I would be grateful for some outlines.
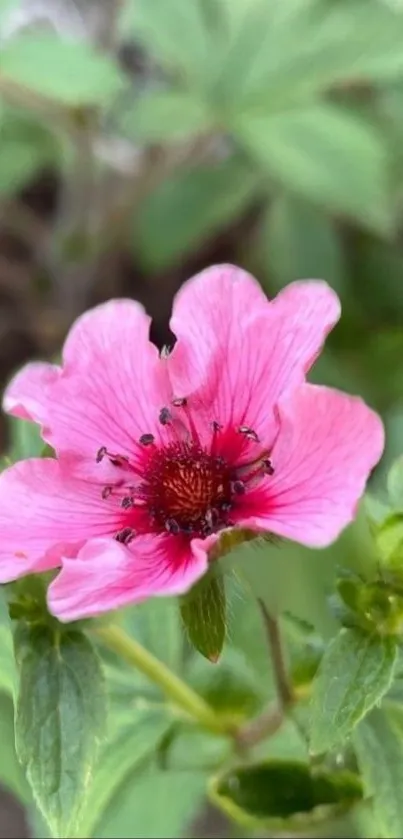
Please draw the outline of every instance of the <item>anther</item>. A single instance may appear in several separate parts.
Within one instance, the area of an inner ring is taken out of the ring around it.
[[[220,423],[214,420],[211,424],[214,432],[216,433],[220,431],[223,427]]]
[[[176,535],[180,533],[180,527],[178,523],[175,519],[171,518],[168,518],[165,523],[165,527],[168,532],[174,535]]]
[[[257,443],[259,442],[259,438],[255,431],[249,427],[245,426],[241,426],[238,428],[238,432],[242,434],[249,439],[252,440]]]
[[[273,475],[275,471],[270,459],[269,458],[262,460],[262,466],[266,475]]]
[[[102,491],[102,497],[104,500],[108,498],[112,493],[112,492],[113,487],[108,485],[104,487]]]
[[[122,499],[121,503],[121,507],[124,509],[128,509],[134,506],[134,501],[132,497],[128,496],[127,496]]]
[[[245,493],[245,485],[242,481],[238,480],[235,480],[231,485],[232,490],[238,495],[241,495]]]
[[[144,446],[148,446],[153,444],[154,442],[154,437],[152,434],[148,433],[142,435],[139,439],[139,443]]]
[[[174,398],[172,401],[172,405],[175,407],[185,407],[187,404],[187,398],[185,397],[181,397],[183,398]]]
[[[107,453],[107,448],[104,446],[103,446],[99,448],[99,449],[96,456],[96,462],[99,463],[101,462],[106,455]]]
[[[110,463],[114,466],[119,467],[123,467],[127,465],[128,463],[128,459],[125,455],[109,455],[109,457]]]
[[[223,513],[225,513],[230,512],[232,508],[232,504],[228,502],[225,502],[221,504],[220,508]]]
[[[163,425],[168,425],[171,421],[172,418],[169,410],[167,407],[163,407],[160,411],[159,416],[159,422]]]
[[[123,544],[129,544],[135,537],[135,531],[129,527],[125,527],[120,531],[116,534],[115,539],[119,542]]]

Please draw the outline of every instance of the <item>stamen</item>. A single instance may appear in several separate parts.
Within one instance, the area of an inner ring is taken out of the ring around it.
[[[139,439],[139,443],[144,446],[148,446],[153,444],[155,439],[153,434],[148,433],[142,435]]]
[[[99,463],[100,463],[107,454],[107,448],[104,446],[103,446],[99,448],[99,449],[96,456],[96,462]]]
[[[211,423],[213,430],[213,432],[217,433],[218,432],[223,428],[222,424],[215,420]]]
[[[254,430],[249,427],[245,426],[241,426],[238,428],[238,432],[244,435],[248,439],[252,440],[257,443],[260,442],[258,436]]]
[[[181,397],[183,398],[176,398],[172,399],[172,405],[175,407],[183,407],[187,405],[187,398],[185,397]]]
[[[268,458],[267,458],[262,461],[262,466],[265,473],[265,474],[270,475],[270,476],[274,474],[274,470],[275,471],[270,459]]]
[[[245,493],[245,486],[244,482],[239,480],[235,480],[231,485],[232,490],[238,495],[241,495]]]
[[[108,485],[104,487],[102,491],[102,498],[105,500],[112,494],[113,488],[112,486]]]
[[[180,533],[180,527],[178,523],[175,519],[171,518],[169,518],[165,523],[165,527],[168,532],[174,535],[176,535]]]
[[[108,456],[111,464],[117,467],[123,467],[128,465],[129,461],[127,456],[116,454],[111,454],[107,453]]]
[[[126,545],[130,543],[135,537],[135,531],[129,527],[125,527],[115,535],[115,539],[119,542]]]
[[[172,418],[171,414],[168,408],[167,407],[163,407],[160,411],[159,416],[159,421],[163,426],[167,425],[171,422]]]
[[[134,506],[134,500],[133,498],[129,496],[124,496],[121,502],[121,507],[124,509],[129,509]]]

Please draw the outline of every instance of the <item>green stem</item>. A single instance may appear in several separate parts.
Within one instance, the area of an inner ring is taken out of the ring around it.
[[[178,677],[164,664],[116,625],[99,626],[94,632],[103,643],[131,665],[135,667],[153,682],[158,685],[165,695],[186,712],[203,727],[214,733],[233,736],[234,732],[233,728],[225,721],[218,716],[208,703]]]
[[[260,608],[267,636],[273,670],[280,707],[285,711],[293,704],[294,700],[293,688],[289,679],[285,662],[280,631],[278,620],[272,617],[269,613],[263,601],[258,598],[258,603]]]

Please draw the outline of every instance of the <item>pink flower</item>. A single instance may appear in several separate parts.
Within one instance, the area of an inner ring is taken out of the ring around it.
[[[317,548],[331,543],[352,519],[369,473],[383,453],[383,429],[380,419],[360,400],[330,389],[306,384],[305,377],[340,312],[338,297],[321,281],[296,282],[287,287],[270,304],[253,277],[232,266],[216,266],[187,282],[175,299],[171,327],[178,340],[172,352],[160,355],[148,339],[149,321],[141,306],[130,300],[111,301],[84,314],[73,326],[63,349],[63,367],[37,363],[28,364],[12,381],[3,399],[6,411],[41,424],[43,438],[55,448],[59,459],[30,459],[9,468],[0,476],[0,581],[6,582],[28,573],[63,566],[47,592],[51,611],[64,621],[99,613],[156,595],[180,594],[188,589],[207,569],[209,552],[224,528],[240,527],[275,533]]]

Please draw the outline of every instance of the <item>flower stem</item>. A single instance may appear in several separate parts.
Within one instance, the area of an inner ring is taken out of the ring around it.
[[[94,631],[98,638],[110,649],[139,670],[154,683],[159,686],[163,693],[203,727],[213,733],[233,736],[234,730],[226,721],[219,717],[210,705],[178,677],[162,662],[116,625],[98,626]]]
[[[258,598],[258,603],[262,616],[267,636],[276,686],[278,699],[258,716],[244,725],[236,734],[236,742],[241,752],[251,748],[262,741],[276,733],[284,722],[285,714],[290,710],[296,699],[292,686],[289,680],[285,663],[278,620],[270,616],[263,601]]]
[[[294,696],[292,686],[289,680],[285,663],[278,620],[272,617],[267,610],[263,601],[258,598],[258,603],[261,611],[266,632],[269,646],[276,685],[278,697],[281,708],[285,711],[290,707],[294,700]]]

